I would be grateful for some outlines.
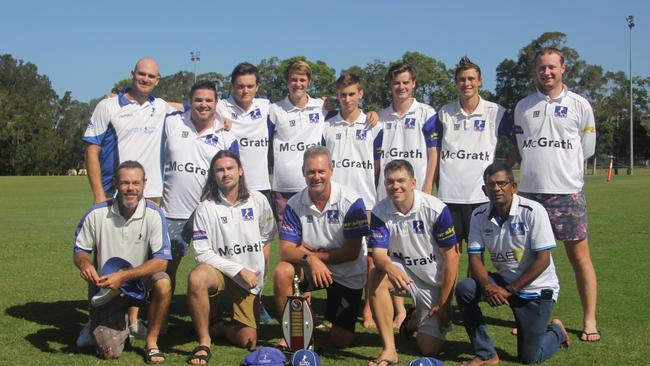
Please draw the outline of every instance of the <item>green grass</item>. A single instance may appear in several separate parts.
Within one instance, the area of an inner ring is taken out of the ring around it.
[[[72,250],[71,238],[78,221],[92,201],[85,177],[0,177],[0,306],[0,364],[94,365],[99,364],[124,365],[142,363],[143,341],[136,341],[118,361],[107,362],[98,360],[90,349],[76,349],[74,341],[88,314],[84,299],[86,288],[71,260]],[[648,304],[650,297],[645,289],[650,279],[650,267],[646,262],[650,254],[650,171],[639,169],[634,177],[618,176],[610,183],[606,183],[604,173],[587,177],[586,191],[589,207],[590,243],[599,281],[598,324],[603,333],[603,342],[592,344],[579,343],[577,336],[581,329],[581,308],[575,286],[574,277],[561,246],[553,252],[562,288],[554,316],[562,319],[571,332],[572,348],[562,351],[546,364],[551,365],[619,365],[646,364],[647,352],[650,348]],[[181,264],[179,287],[174,299],[169,336],[162,337],[159,344],[168,355],[167,364],[183,364],[187,354],[195,345],[185,304],[186,287],[184,280],[194,263],[190,256]],[[364,365],[381,350],[377,331],[367,331],[358,326],[359,333],[354,347],[335,352],[327,347],[325,333],[317,333],[317,344],[326,347],[322,365]],[[512,325],[512,316],[508,308],[484,309],[491,325],[490,330],[505,365],[513,365],[516,352],[516,338],[508,334]],[[448,364],[453,365],[471,357],[471,348],[456,311],[452,330],[441,358]],[[246,352],[216,340],[212,365],[238,365]],[[400,339],[398,344],[403,366],[418,355],[416,346]],[[281,335],[278,325],[262,326],[260,337],[262,345]],[[271,309],[272,299],[271,286],[266,287],[264,300]],[[461,273],[465,271],[467,260],[463,258]],[[323,304],[316,298],[316,307]]]

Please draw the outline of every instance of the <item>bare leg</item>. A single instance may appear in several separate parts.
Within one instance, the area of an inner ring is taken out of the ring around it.
[[[569,241],[565,242],[565,250],[574,271],[578,290],[583,309],[583,330],[585,334],[581,339],[587,341],[595,341],[600,340],[600,335],[598,334],[596,318],[597,292],[597,282],[596,273],[591,258],[587,239],[577,241]]]
[[[231,343],[243,348],[251,349],[256,347],[257,335],[257,329],[247,326],[236,321],[231,324],[219,323],[216,326],[219,333]]]
[[[425,357],[431,357],[436,355],[442,350],[443,340],[423,333],[418,333],[416,337],[416,341],[420,350]]]
[[[392,287],[384,272],[379,271],[376,267],[369,273],[370,289],[370,303],[375,322],[377,326],[383,346],[382,351],[374,361],[369,362],[368,366],[381,365],[381,360],[392,362],[396,362],[398,360],[393,331],[393,306],[389,292]]]
[[[370,281],[368,280],[366,285],[365,290],[364,306],[362,314],[363,320],[363,324],[362,322],[364,328],[376,328],[376,324],[375,324],[370,306],[370,297],[369,293],[370,289]],[[370,272],[374,267],[374,262],[370,254],[367,258],[368,270],[368,276]]]
[[[146,349],[158,348],[157,343],[158,338],[162,325],[166,318],[171,300],[171,282],[166,278],[165,278],[154,281],[151,299],[148,310],[148,330],[146,340]],[[155,363],[164,361],[164,358],[160,357],[154,357],[150,360]]]
[[[392,304],[394,308],[393,328],[399,329],[402,323],[406,317],[406,311],[404,303],[404,298],[399,296],[391,296],[392,300]]]
[[[295,269],[292,263],[281,261],[276,267],[274,273],[274,297],[278,316],[281,323],[282,319],[282,316],[287,299],[287,296],[292,295],[292,291],[293,279],[295,275]],[[285,340],[281,339],[278,343],[279,346],[286,346]]]
[[[216,290],[216,277],[213,268],[206,264],[199,264],[191,272],[188,279],[188,287],[187,294],[188,308],[198,339],[199,345],[210,347],[211,343],[211,338],[209,332],[210,300],[209,295],[210,291]]]

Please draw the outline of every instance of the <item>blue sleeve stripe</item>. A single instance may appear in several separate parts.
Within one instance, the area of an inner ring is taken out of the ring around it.
[[[433,225],[433,234],[439,247],[447,247],[455,245],[457,242],[453,220],[449,209],[446,205],[438,216],[435,223]]]
[[[234,140],[230,146],[229,151],[239,156],[240,154],[238,141]]]
[[[436,125],[438,118],[436,114],[424,123],[422,130],[425,139],[426,147],[431,148],[436,146]]]
[[[300,219],[294,209],[287,203],[283,220],[283,224],[279,234],[280,240],[285,240],[291,242],[295,244],[299,244],[302,236],[302,227]]]
[[[192,240],[206,240],[208,239],[207,235],[197,235],[192,237]]]
[[[480,254],[484,252],[484,249],[482,248],[480,249],[469,249],[467,250],[468,254]]]
[[[512,132],[513,123],[508,114],[507,111],[505,111],[499,123],[499,127],[497,133],[498,136],[510,136]]]
[[[74,253],[78,253],[83,252],[88,254],[92,254],[92,250],[89,250],[81,248],[77,246],[75,246],[74,249]]]
[[[383,141],[383,127],[379,132],[375,138],[373,142],[373,154],[374,160],[378,160],[381,158],[381,154]]]
[[[82,141],[88,142],[88,143],[96,145],[100,145],[101,143],[99,137],[100,136],[84,136],[83,138],[82,136]]]
[[[366,211],[364,203],[362,199],[358,198],[348,209],[345,215],[343,225],[343,234],[344,238],[358,238],[369,235],[370,231],[369,230]]]
[[[540,248],[531,249],[532,252],[539,252],[552,249],[556,247],[556,244],[554,244]]]
[[[371,220],[370,224],[371,234],[368,241],[368,248],[388,248],[390,240],[390,232],[383,221],[380,218],[373,214],[371,214]]]

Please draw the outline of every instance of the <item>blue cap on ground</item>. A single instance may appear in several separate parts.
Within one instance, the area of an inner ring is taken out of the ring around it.
[[[124,283],[120,288],[120,292],[138,301],[144,300],[146,293],[146,289],[142,280],[133,280]],[[117,272],[123,269],[130,269],[134,267],[125,259],[118,257],[112,257],[106,261],[102,267],[102,271],[101,276]]]
[[[292,366],[321,366],[320,360],[318,354],[311,350],[305,349],[301,349],[294,353],[292,360]]]
[[[443,365],[442,361],[435,358],[423,357],[412,361],[407,365],[409,366],[443,366]]]
[[[286,356],[279,350],[275,348],[269,347],[261,347],[247,355],[241,365],[252,366],[283,366],[286,361]]]

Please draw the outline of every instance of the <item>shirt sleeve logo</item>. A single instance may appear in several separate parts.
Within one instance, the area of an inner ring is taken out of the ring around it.
[[[474,120],[474,131],[484,131],[486,121],[484,120]]]
[[[404,127],[407,129],[414,129],[416,124],[416,119],[414,118],[406,118],[404,122]]]
[[[419,234],[423,234],[424,232],[424,224],[422,220],[413,220],[412,223],[414,233]]]
[[[251,119],[257,119],[261,118],[261,112],[259,108],[257,108],[250,112],[250,115]]]
[[[247,221],[252,221],[254,218],[253,208],[251,207],[249,208],[242,208],[241,211],[242,216],[242,220]]]
[[[318,123],[319,121],[319,113],[309,113],[308,118],[310,123]]]
[[[356,139],[359,140],[366,140],[367,136],[367,130],[356,130]]]
[[[556,117],[562,118],[566,118],[567,116],[568,111],[568,107],[562,106],[555,106],[554,115]]]
[[[330,224],[336,224],[340,223],[339,216],[339,211],[337,210],[327,210],[326,213],[327,223]]]

